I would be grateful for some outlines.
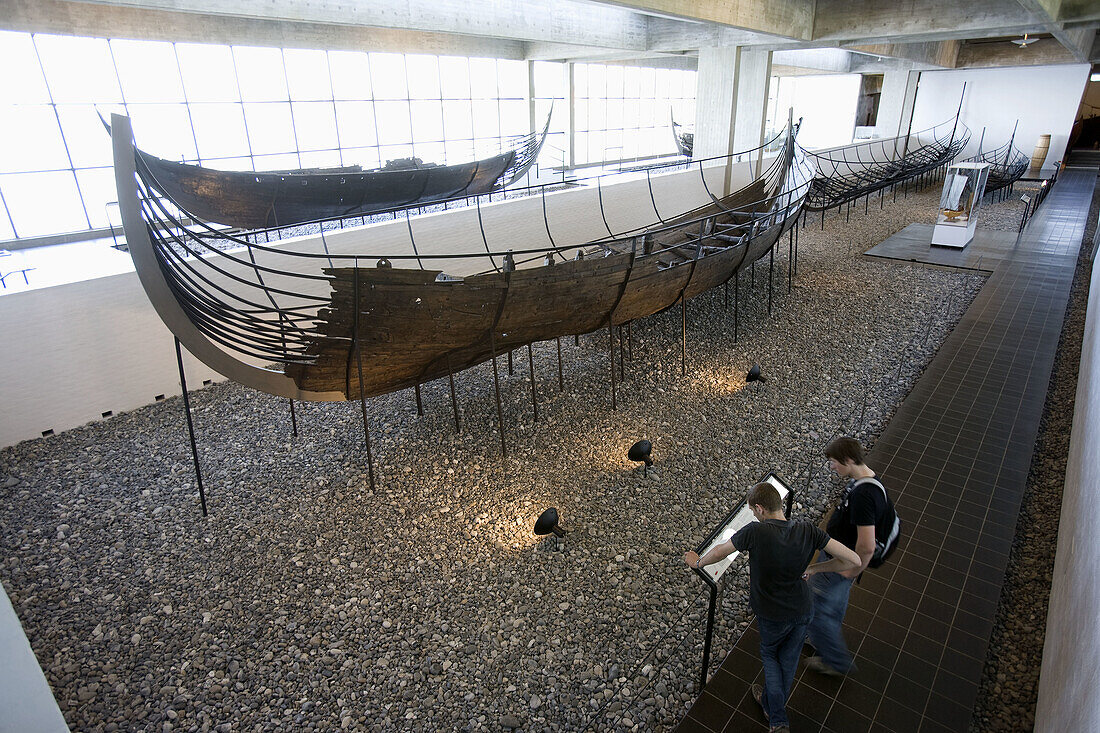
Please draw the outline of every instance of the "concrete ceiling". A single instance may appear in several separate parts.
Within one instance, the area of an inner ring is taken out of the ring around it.
[[[493,56],[505,58],[618,62],[637,59],[677,67],[691,66],[700,47],[753,46],[776,51],[776,67],[833,72],[1030,65],[1100,61],[1100,2],[1093,0],[817,0],[302,0],[4,0],[0,5],[0,28],[32,32],[316,48],[343,48]],[[1042,40],[1023,49],[1010,41],[1028,32]]]

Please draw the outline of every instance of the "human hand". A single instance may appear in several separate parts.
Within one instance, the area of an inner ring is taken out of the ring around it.
[[[689,551],[684,553],[683,559],[689,568],[695,569],[697,568],[700,557],[695,551]]]

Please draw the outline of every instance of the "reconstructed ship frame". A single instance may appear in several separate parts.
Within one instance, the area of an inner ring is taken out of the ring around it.
[[[795,143],[796,126],[789,124],[783,134],[782,151],[752,183],[720,199],[711,193],[700,161],[700,176],[711,201],[676,217],[664,219],[657,209],[649,170],[646,174],[657,224],[615,234],[608,225],[601,192],[599,209],[609,236],[566,246],[555,244],[545,212],[545,187],[541,187],[548,246],[494,253],[481,227],[483,250],[421,257],[409,223],[412,255],[330,253],[322,227],[319,251],[306,245],[261,246],[254,233],[239,235],[209,225],[172,203],[134,146],[129,119],[116,115],[112,121],[116,182],[127,243],[139,277],[155,310],[174,336],[204,516],[205,498],[190,415],[180,346],[228,379],[276,396],[292,400],[361,401],[369,475],[375,485],[365,398],[414,386],[419,406],[421,383],[448,376],[457,429],[459,420],[453,375],[491,359],[496,377],[496,356],[526,345],[530,361],[532,343],[557,339],[563,337],[607,328],[612,342],[611,397],[615,407],[614,328],[680,303],[686,319],[686,300],[728,281],[775,246],[786,231],[792,239],[815,171]],[[494,270],[461,278],[425,268],[424,259],[490,263]],[[496,398],[502,453],[507,454],[498,382]],[[532,397],[538,410],[531,367]],[[686,370],[686,339],[681,363]]]
[[[956,115],[953,119],[919,132],[893,138],[876,140],[820,153],[806,152],[817,168],[818,173],[811,186],[806,205],[809,210],[820,211],[835,208],[913,179],[939,170],[955,159],[969,141],[970,132]]]
[[[989,195],[999,190],[1006,189],[1011,192],[1011,186],[1024,175],[1030,166],[1030,160],[1027,155],[1014,146],[1014,141],[1016,126],[1014,127],[1012,135],[1007,143],[992,150],[982,151],[984,140],[984,128],[978,146],[978,153],[967,160],[970,162],[990,164],[985,191]]]
[[[360,166],[259,172],[225,171],[162,159],[140,150],[135,150],[143,173],[158,182],[158,188],[180,209],[188,212],[197,220],[242,229],[270,228],[338,217],[369,214],[482,194],[507,186],[522,178],[537,159],[551,123],[548,115],[544,129],[516,138],[511,149],[488,158],[450,165],[425,164],[416,159],[389,162],[384,168],[363,171]]]

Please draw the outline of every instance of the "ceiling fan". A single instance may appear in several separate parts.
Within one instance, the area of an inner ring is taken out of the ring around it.
[[[1029,45],[1038,41],[1038,38],[1030,38],[1029,34],[1025,33],[1022,39],[1015,39],[1011,41],[1013,43],[1023,48]]]

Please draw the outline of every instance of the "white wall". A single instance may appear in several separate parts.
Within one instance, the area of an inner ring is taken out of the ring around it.
[[[175,396],[180,390],[172,336],[150,305],[135,272],[128,272],[0,296],[0,342],[5,350],[0,366],[0,447],[42,435],[43,430],[58,432],[101,418],[102,412],[130,410],[152,402],[157,395]],[[482,212],[487,239],[494,251],[540,247],[548,245],[540,196],[483,205]],[[558,246],[577,244],[607,235],[599,208],[595,184],[546,194],[546,207],[552,233]],[[423,254],[484,251],[476,209],[465,208],[412,219],[413,231]],[[616,232],[656,222],[645,174],[625,174],[602,187],[609,226]],[[402,219],[369,226],[326,233],[331,253],[411,253],[406,222]],[[708,201],[697,165],[684,171],[652,176],[653,194],[662,217],[666,218]],[[257,261],[286,269],[327,266],[325,260],[305,260],[258,252]],[[185,368],[190,389],[221,377],[185,353]],[[425,263],[461,276],[490,268],[484,260],[466,263],[465,271],[456,260],[430,260]],[[725,166],[706,168],[707,185],[715,192],[721,189]],[[734,187],[747,183],[749,162],[734,165]],[[319,239],[294,242],[295,248],[320,252]],[[268,276],[268,284],[277,285],[277,278]]]
[[[923,72],[920,78],[912,128],[915,132],[955,117],[964,81],[967,87],[960,118],[972,131],[971,144],[961,157],[975,153],[984,125],[986,129],[984,149],[996,148],[1008,141],[1018,118],[1019,122],[1014,145],[1030,157],[1040,134],[1052,134],[1047,166],[1063,158],[1069,135],[1090,71],[1088,63],[1071,65],[932,71]]]

